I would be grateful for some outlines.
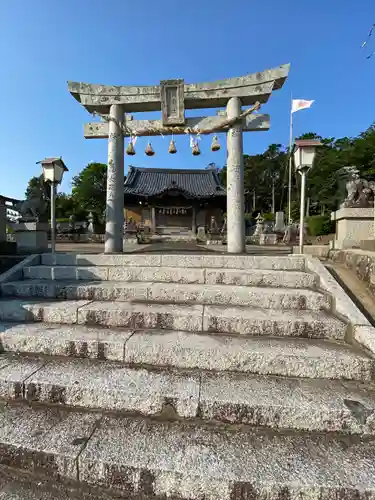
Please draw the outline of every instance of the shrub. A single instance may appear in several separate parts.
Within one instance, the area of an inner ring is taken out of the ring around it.
[[[272,213],[265,213],[263,214],[262,214],[264,221],[273,221],[274,219],[274,214]]]
[[[307,217],[306,220],[308,225],[309,235],[314,236],[326,235],[334,233],[335,229],[334,222],[330,220],[330,215],[329,214],[325,215],[318,215]]]

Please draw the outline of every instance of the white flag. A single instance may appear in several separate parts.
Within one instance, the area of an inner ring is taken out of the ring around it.
[[[292,106],[291,113],[293,113],[300,110],[310,108],[315,101],[313,100],[307,100],[297,99],[293,99],[292,102]]]

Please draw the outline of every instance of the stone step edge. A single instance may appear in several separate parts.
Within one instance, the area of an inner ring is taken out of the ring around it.
[[[125,270],[129,269],[136,270],[140,272],[148,270],[168,270],[169,272],[190,270],[200,271],[203,273],[209,272],[218,273],[238,273],[251,275],[254,274],[261,274],[270,275],[284,273],[286,274],[307,275],[319,281],[319,277],[316,273],[309,270],[285,269],[249,268],[250,269],[234,268],[203,267],[189,268],[174,266],[143,265],[139,266],[120,266],[120,268]],[[56,269],[61,271],[61,268],[65,268],[69,271],[83,271],[99,269],[100,270],[113,270],[119,267],[119,266],[115,266],[100,264],[98,265],[39,265],[25,266],[23,269],[23,273],[33,270],[38,270],[47,269],[52,271]],[[60,280],[64,280],[67,278],[57,278]]]
[[[224,306],[163,304],[138,302],[118,302],[110,303],[116,307],[107,309],[110,302],[96,301],[74,301],[54,300],[44,301],[15,299],[18,303],[19,311],[12,311],[14,299],[1,299],[0,304],[0,317],[3,303],[3,323],[15,325],[18,320],[23,325],[38,323],[54,326],[58,324],[76,327],[101,329],[105,331],[112,329],[116,332],[123,330],[141,330],[154,329],[189,331],[198,333],[240,335],[248,337],[266,336],[295,338],[299,337],[321,339],[350,340],[350,326],[346,322],[324,310],[318,312],[307,310],[295,312],[291,310],[278,310],[268,309],[266,319],[260,308],[233,306],[229,308]],[[335,328],[335,335],[329,337],[324,330],[321,336],[312,331],[299,331],[299,326],[319,321],[329,321],[330,331]],[[116,315],[110,320],[96,322],[96,318],[89,318],[90,314],[96,311],[108,311]],[[126,323],[122,324],[115,318],[117,314],[123,312],[129,315]],[[143,315],[150,315],[149,324],[140,326],[138,318]],[[244,324],[233,324],[228,317],[229,312],[231,318],[238,316],[243,318]],[[296,332],[287,331],[291,321],[295,321]],[[5,307],[10,303],[10,313]],[[173,324],[168,323],[168,318],[173,319]],[[164,314],[166,323],[161,324]],[[280,331],[274,331],[276,324]],[[268,324],[271,319],[271,330]],[[250,316],[244,315],[245,310]]]
[[[222,268],[206,266],[205,267],[187,268],[180,266],[147,265],[135,266],[133,267],[138,270],[143,269],[167,269],[171,271],[175,270],[198,269],[202,271],[229,272],[235,272],[248,273],[250,274],[259,272],[260,273],[264,272],[265,274],[278,273],[292,273],[312,275],[316,275],[316,273],[308,269],[293,269],[247,268],[246,269],[240,268]],[[97,269],[104,269],[102,268],[112,269],[116,267],[128,268],[132,269],[132,267],[127,265],[121,266],[116,266],[105,264],[91,264],[85,265],[81,264],[73,265],[52,265],[36,264],[26,266],[22,269],[50,269],[54,268],[59,269],[63,267],[71,269],[82,269],[84,270],[88,268]]]
[[[232,338],[241,341],[256,339],[265,339],[278,341],[284,339],[289,342],[294,340],[308,342],[311,346],[315,343],[323,343],[327,346],[341,346],[345,348],[355,348],[359,352],[365,352],[359,344],[351,344],[344,338],[301,337],[293,336],[257,335],[246,333],[241,334],[230,332],[176,330],[172,329],[160,330],[156,328],[138,328],[93,326],[82,324],[51,323],[40,321],[11,322],[6,321],[0,324],[0,354],[7,353],[15,353],[28,356],[40,355],[65,358],[96,359],[102,361],[123,361],[123,356],[119,357],[118,351],[112,350],[108,358],[104,349],[110,345],[117,346],[121,345],[121,352],[133,335],[153,335],[157,333],[167,334],[180,333],[188,335],[225,339]],[[43,330],[53,328],[71,331],[72,327],[82,332],[75,335],[64,336],[57,334],[53,336],[56,338],[47,337],[47,342],[43,343]],[[11,337],[7,339],[7,331],[15,327],[19,327],[23,330],[30,327],[35,328],[36,332],[31,332],[27,335],[22,334],[17,340],[17,332],[12,331]],[[35,340],[35,344],[41,349],[31,351],[19,349],[25,346],[31,340]],[[72,349],[64,355],[61,347],[64,343]],[[58,350],[54,353],[50,346],[56,346]],[[99,346],[92,351],[88,346]],[[4,349],[4,341],[6,346],[12,348]],[[13,342],[13,346],[9,345],[9,341]],[[92,334],[96,330],[96,337]]]
[[[22,470],[0,465],[0,499],[3,500],[92,500],[119,500],[116,497],[108,496],[108,490],[90,487],[78,481],[59,477],[58,481],[54,478],[49,477],[38,470],[32,471]]]
[[[146,498],[166,497],[201,499],[203,492],[210,492],[210,500],[227,500],[251,494],[253,498],[282,498],[287,490],[291,498],[300,498],[301,492],[309,498],[366,498],[375,495],[373,455],[375,445],[371,442],[362,442],[354,437],[350,439],[334,435],[308,435],[273,433],[269,431],[235,432],[218,429],[212,426],[198,426],[188,423],[162,423],[136,418],[119,418],[87,413],[68,413],[61,409],[17,409],[7,408],[0,416],[6,438],[0,438],[2,451],[0,462],[17,470],[41,473],[46,477],[77,482],[95,487],[108,488],[109,493],[126,496],[133,492]],[[301,478],[300,462],[304,464],[309,473]],[[289,459],[287,474],[285,466],[285,456]],[[216,465],[212,473],[213,460]]]
[[[82,260],[85,264],[91,259],[90,265],[94,261],[99,262],[104,261],[105,265],[112,266],[125,265],[138,267],[139,263],[143,267],[145,262],[158,267],[171,267],[194,268],[210,267],[219,268],[232,268],[232,265],[224,265],[235,261],[240,267],[233,266],[233,268],[240,269],[256,268],[273,270],[278,269],[283,269],[283,267],[279,267],[275,264],[285,263],[289,269],[303,271],[306,269],[304,256],[292,255],[294,254],[278,256],[268,255],[252,255],[248,254],[239,256],[230,254],[220,255],[213,253],[191,254],[136,254],[134,253],[117,255],[56,253],[55,258],[50,254],[41,254],[41,261],[42,265],[53,265],[58,266],[63,265],[80,265]],[[210,265],[201,265],[209,260]],[[65,260],[64,264],[56,262]]]
[[[89,342],[56,341],[54,345],[48,338],[46,348],[36,341],[37,349],[32,348],[34,339],[28,339],[29,347],[27,352],[23,352],[23,356],[56,356],[65,361],[84,358],[92,360],[117,362],[119,366],[126,364],[133,367],[157,367],[157,369],[169,369],[241,373],[265,376],[270,375],[309,379],[335,379],[358,380],[367,382],[372,381],[375,361],[364,353],[343,342],[309,339],[289,339],[216,335],[176,331],[141,330],[131,331],[121,340],[114,338],[108,340],[100,339]],[[19,354],[26,341],[24,337],[19,340],[8,339],[3,335],[1,340],[4,347],[4,354]],[[175,344],[178,348],[170,347],[170,343]],[[13,341],[13,349],[8,347]]]
[[[121,303],[131,300],[132,303],[155,303],[166,304],[223,306],[224,304],[213,298],[214,302],[197,300],[193,298],[172,300],[173,291],[182,293],[193,294],[199,285],[202,290],[209,290],[212,286],[212,295],[216,293],[215,287],[225,295],[233,288],[238,289],[238,292],[248,291],[248,298],[243,299],[240,293],[236,294],[236,290],[230,292],[238,301],[225,306],[255,307],[253,305],[240,302],[251,302],[251,296],[260,296],[264,295],[270,300],[275,296],[288,296],[297,302],[300,297],[304,299],[302,309],[307,310],[323,310],[331,312],[333,305],[333,298],[331,294],[321,288],[294,288],[230,285],[159,282],[141,282],[104,281],[66,280],[19,280],[1,285],[1,295],[5,297],[24,298],[30,297],[29,291],[18,295],[16,289],[25,285],[43,288],[52,287],[46,298],[64,300],[78,300],[113,301]],[[129,291],[131,297],[115,298],[109,297],[98,300],[83,296],[88,294],[83,290],[82,296],[76,296],[75,292],[80,295],[80,289],[85,287],[100,291],[101,288],[108,289]],[[295,304],[284,307],[280,304],[275,307],[263,306],[267,309],[288,310],[295,310]],[[30,298],[41,297],[41,293],[37,290]],[[68,295],[60,299],[59,295]],[[164,292],[170,296],[163,297]],[[309,305],[309,301],[314,302]]]
[[[375,412],[375,385],[370,386],[365,392],[361,383],[322,379],[314,380],[274,376],[263,376],[248,374],[207,372],[175,369],[149,369],[145,367],[123,366],[119,369],[116,363],[71,362],[64,360],[45,360],[15,356],[2,356],[0,360],[0,400],[23,402],[27,404],[38,404],[55,405],[76,410],[88,410],[125,415],[136,415],[168,420],[190,419],[198,422],[216,422],[220,424],[240,424],[264,428],[316,432],[337,432],[345,434],[358,434],[375,435],[372,416]],[[336,402],[330,405],[325,402],[333,393],[343,398],[342,405]],[[293,400],[291,394],[280,400],[280,391],[288,395],[288,390],[295,395]],[[355,400],[358,394],[366,401],[365,405]],[[323,401],[318,411],[316,402]],[[106,380],[113,380],[107,387]]]

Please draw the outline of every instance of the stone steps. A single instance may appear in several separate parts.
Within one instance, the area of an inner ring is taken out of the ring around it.
[[[280,377],[256,376],[233,373],[207,373],[137,369],[116,363],[87,360],[66,360],[46,358],[34,358],[0,355],[0,398],[8,400],[54,404],[80,409],[92,409],[162,417],[166,414],[170,418],[196,419],[234,424],[240,424],[277,429],[322,432],[337,432],[375,435],[375,386],[364,387],[362,383],[331,380],[290,379]]]
[[[100,492],[95,492],[95,497],[92,496],[92,491],[86,491],[90,488],[83,488],[79,483],[64,485],[50,478],[44,477],[33,477],[26,473],[20,470],[16,471],[5,467],[0,466],[0,500],[95,500],[112,500],[113,497],[108,496],[107,494],[101,495]]]
[[[147,267],[141,266],[136,267],[106,266],[39,266],[24,267],[23,272],[25,279],[42,280],[100,280],[132,282],[155,282],[208,284],[213,285],[218,284],[251,286],[295,288],[315,288],[318,283],[318,277],[311,273],[301,271],[258,269],[226,269],[204,268],[189,268],[188,272],[186,268],[151,266]]]
[[[115,255],[97,254],[82,254],[66,253],[42,254],[41,259],[41,264],[47,266],[101,266],[134,267],[152,267],[159,266],[164,267],[195,268],[243,269],[249,270],[254,269],[283,270],[305,271],[305,261],[303,257],[295,255],[285,256],[239,255],[219,254],[212,252],[203,254],[188,254],[184,255],[178,254],[119,254]]]
[[[193,284],[137,282],[108,281],[88,282],[82,281],[25,280],[2,283],[1,290],[4,297],[33,297],[56,298],[70,300],[123,301],[135,301],[192,304],[223,305],[229,306],[233,305],[271,309],[296,309],[301,310],[308,309],[312,310],[331,309],[331,297],[316,290],[285,288],[231,286],[225,285],[199,285]]]
[[[348,436],[274,433],[261,431],[244,432],[180,422],[166,423],[134,418],[103,416],[98,413],[65,412],[62,408],[31,408],[19,406],[5,406],[0,414],[0,462],[16,469],[40,474],[61,481],[69,480],[106,489],[109,495],[121,495],[125,498],[188,498],[192,500],[207,498],[211,500],[300,498],[319,499],[339,498],[365,500],[375,496],[375,443]]]
[[[309,339],[298,339],[249,337],[162,330],[141,330],[137,331],[121,330],[103,330],[76,325],[69,327],[62,325],[47,326],[41,325],[5,325],[0,335],[0,345],[3,351],[16,353],[110,360],[138,366],[168,367],[185,370],[231,371],[254,374],[296,377],[358,380],[371,381],[374,365],[374,360],[344,343]]]
[[[285,310],[268,310],[256,308],[197,305],[167,304],[127,302],[101,302],[34,299],[20,299],[2,298],[0,302],[0,320],[5,321],[58,323],[72,325],[77,323],[83,325],[139,329],[152,328],[198,332],[227,333],[247,335],[304,337],[309,338],[326,338],[336,340],[345,340],[347,325],[323,311]]]

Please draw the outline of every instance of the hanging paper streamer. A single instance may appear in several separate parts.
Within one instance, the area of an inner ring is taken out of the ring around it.
[[[155,153],[152,147],[151,142],[149,142],[146,147],[145,152],[146,155],[149,156],[153,156]]]
[[[168,150],[168,153],[173,154],[177,153],[177,149],[174,141],[173,138],[170,142]]]
[[[375,24],[373,24],[368,34],[367,38],[363,43],[361,47],[362,48],[366,47],[369,42],[375,28]],[[369,59],[375,55],[375,51],[370,54],[366,56],[366,59]]]
[[[218,137],[216,136],[214,136],[212,140],[211,148],[212,149],[210,150],[214,152],[220,150],[220,145],[218,141]]]

